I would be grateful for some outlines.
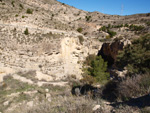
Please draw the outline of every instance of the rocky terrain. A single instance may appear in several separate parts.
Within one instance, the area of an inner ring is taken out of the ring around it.
[[[110,61],[115,61],[118,50],[122,50],[124,45],[131,44],[131,40],[138,37],[146,32],[150,33],[150,28],[148,23],[150,20],[150,14],[139,14],[127,16],[112,15],[108,15],[97,12],[89,12],[77,9],[55,0],[0,0],[0,112],[5,113],[13,112],[16,110],[22,109],[24,105],[32,107],[37,103],[42,104],[43,100],[52,104],[51,109],[62,104],[64,102],[66,102],[65,111],[68,106],[74,106],[74,109],[68,109],[71,111],[76,110],[80,97],[76,97],[77,101],[72,105],[67,103],[69,100],[65,99],[69,94],[70,103],[76,99],[71,98],[71,90],[69,78],[82,79],[82,69],[83,63],[86,57],[91,54],[103,54],[109,63],[113,63]],[[104,26],[112,26],[108,28],[118,34],[112,37],[108,37],[109,33],[104,30],[99,30]],[[133,24],[137,26],[142,26],[142,31],[134,30],[128,26]],[[106,112],[110,112],[112,108],[104,105],[103,109],[109,110]],[[99,103],[91,101],[93,107]],[[84,104],[92,100],[88,100],[80,104]],[[61,106],[58,111],[51,111],[54,112],[61,112]],[[63,100],[59,103],[58,99]],[[118,43],[114,42],[118,40]]]

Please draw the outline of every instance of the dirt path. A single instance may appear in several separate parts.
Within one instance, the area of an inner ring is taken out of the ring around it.
[[[83,35],[79,33],[74,31],[65,31],[56,29],[52,29],[45,27],[39,27],[35,25],[24,23],[4,23],[0,22],[0,26],[14,27],[17,28],[23,29],[27,28],[33,30],[45,32],[49,33],[47,32],[50,32],[60,34],[69,35],[74,36]]]

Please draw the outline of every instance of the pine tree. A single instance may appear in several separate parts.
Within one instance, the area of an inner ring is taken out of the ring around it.
[[[127,67],[128,73],[129,75],[137,73],[141,73],[150,72],[150,34],[146,35],[138,39],[133,41],[131,45],[126,46],[123,51],[119,52],[118,56],[117,57],[117,65],[120,69],[121,68]]]
[[[97,82],[104,83],[107,81],[108,81],[109,75],[110,74],[106,72],[107,70],[107,62],[104,62],[104,61],[101,56],[97,56],[91,63],[90,66],[91,68],[89,70],[92,76],[96,78]]]

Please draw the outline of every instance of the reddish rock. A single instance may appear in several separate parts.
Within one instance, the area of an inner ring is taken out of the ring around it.
[[[104,60],[108,62],[108,66],[110,67],[111,66],[115,63],[117,55],[119,50],[123,50],[124,43],[119,41],[114,41],[116,42],[109,43],[105,43],[103,44],[101,49],[98,54],[99,55],[101,55]]]

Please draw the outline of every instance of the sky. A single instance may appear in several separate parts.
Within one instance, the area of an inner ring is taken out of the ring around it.
[[[67,4],[71,6],[73,6],[79,9],[81,9],[87,11],[93,12],[94,11],[98,11],[105,14],[118,15],[127,15],[143,13],[150,13],[150,0],[57,0],[57,1]]]

